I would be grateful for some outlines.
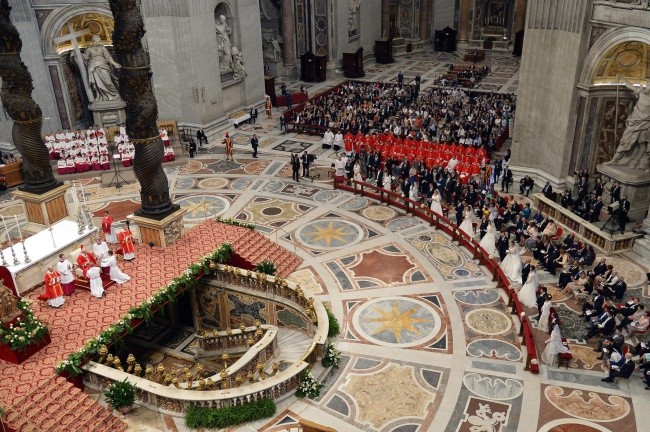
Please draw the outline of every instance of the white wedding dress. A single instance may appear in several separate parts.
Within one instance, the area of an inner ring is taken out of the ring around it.
[[[559,326],[555,325],[551,334],[550,339],[546,343],[546,347],[543,352],[541,357],[545,364],[550,365],[556,365],[557,355],[561,353],[565,353],[570,352],[570,349],[566,347],[562,344],[562,337]]]
[[[442,216],[443,215],[443,211],[441,205],[441,196],[438,194],[434,194],[433,196],[432,194],[432,199],[430,209],[435,213]]]
[[[538,280],[536,271],[531,271],[529,275],[525,284],[523,285],[518,294],[519,299],[522,304],[529,308],[536,308],[537,306],[536,300],[538,295],[536,293],[538,285]]]
[[[479,243],[482,248],[491,256],[496,255],[496,230],[493,224],[491,222],[488,226],[486,233]]]
[[[464,212],[464,219],[460,226],[459,225],[459,229],[468,235],[469,237],[473,237],[474,233],[473,224],[475,217],[474,212],[471,210]]]
[[[518,246],[515,245],[509,249],[508,253],[504,259],[500,264],[500,267],[508,278],[513,281],[519,281],[521,278],[522,263],[521,260]]]
[[[549,320],[550,314],[550,310],[552,306],[552,300],[546,300],[542,307],[540,316],[539,320],[536,325],[536,328],[544,332],[548,332]]]

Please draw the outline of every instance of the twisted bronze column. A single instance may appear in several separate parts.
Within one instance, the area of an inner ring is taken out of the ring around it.
[[[0,98],[6,111],[13,120],[12,139],[15,146],[22,156],[22,168],[25,184],[19,188],[23,191],[40,195],[62,184],[54,178],[48,151],[45,145],[41,134],[42,120],[42,111],[31,96],[33,90],[32,77],[20,56],[22,44],[18,31],[10,20],[10,7],[7,0],[0,0],[0,77],[2,81],[2,88],[0,92]]]
[[[116,59],[122,67],[117,73],[120,94],[126,103],[126,128],[128,136],[135,147],[134,172],[141,186],[141,208],[137,213],[141,216],[159,218],[175,209],[170,199],[168,180],[162,166],[164,149],[157,125],[157,102],[153,93],[149,55],[143,48],[141,40],[145,33],[143,18],[135,0],[109,0],[110,6],[115,22],[113,37]]]

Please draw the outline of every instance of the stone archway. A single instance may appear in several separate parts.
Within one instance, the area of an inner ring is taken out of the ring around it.
[[[66,38],[70,31],[70,26],[75,32],[88,27],[88,34],[78,38],[78,45],[82,48],[90,44],[92,36],[96,34],[100,36],[103,45],[111,45],[113,19],[109,8],[101,5],[86,6],[70,6],[56,10],[49,14],[43,23],[41,30],[41,44],[46,66],[49,72],[56,98],[58,111],[63,129],[75,129],[92,123],[93,117],[88,108],[90,101],[78,67],[70,58],[69,53],[72,48],[72,41],[54,42],[59,38]]]
[[[574,144],[569,169],[570,173],[579,169],[586,168],[592,173],[596,173],[596,166],[611,159],[617,147],[625,127],[625,122],[635,102],[634,94],[618,82],[618,74],[634,83],[648,82],[648,56],[650,56],[650,29],[623,27],[605,31],[592,46],[585,58],[578,85],[578,98],[576,122],[574,134]]]

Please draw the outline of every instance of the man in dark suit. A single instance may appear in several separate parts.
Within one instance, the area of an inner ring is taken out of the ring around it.
[[[620,200],[621,195],[621,189],[619,183],[616,181],[614,181],[611,187],[610,192],[611,199],[611,203],[613,203]]]
[[[626,196],[622,196],[619,202],[618,214],[618,218],[621,234],[624,234],[625,226],[628,221],[628,213],[630,209],[630,203],[627,199]]]
[[[633,355],[629,352],[625,354],[625,361],[619,368],[611,367],[608,376],[600,381],[607,382],[614,382],[614,378],[620,377],[621,378],[627,379],[631,376],[634,371],[636,366],[632,359]]]
[[[485,215],[482,219],[479,227],[480,239],[483,239],[487,231],[488,225],[489,225],[489,221],[488,216]]]
[[[189,152],[190,158],[194,158],[195,152],[196,154],[197,148],[196,143],[194,139],[191,139],[190,141],[189,148]]]
[[[605,298],[600,290],[597,290],[594,294],[591,302],[587,301],[583,303],[582,309],[583,313],[579,316],[585,317],[585,321],[589,321],[591,316],[597,316],[603,313],[603,307]]]
[[[551,194],[553,193],[553,189],[549,182],[547,181],[543,189],[542,188],[542,193],[544,194],[546,198],[550,198]]]
[[[250,114],[249,124],[255,124],[258,115],[258,111],[257,108],[253,107],[250,109],[249,116]]]
[[[397,78],[398,86],[401,88],[403,84],[404,76],[402,72],[403,71],[399,71]]]
[[[541,287],[540,291],[541,291],[539,295],[537,296],[536,303],[538,311],[538,315],[537,320],[539,321],[541,314],[542,307],[548,298],[549,301],[553,297],[547,293],[547,288],[545,287]]]
[[[509,243],[508,239],[504,230],[501,230],[500,235],[497,240],[496,246],[500,257],[500,261],[504,260],[507,254]]]
[[[252,145],[253,152],[252,156],[253,158],[257,158],[257,151],[259,143],[259,141],[255,133],[253,136],[250,141],[251,147]]]
[[[606,313],[605,319],[601,322],[596,324],[591,328],[587,332],[583,337],[586,341],[597,334],[609,335],[615,330],[616,322],[612,310],[608,309],[605,313]]]
[[[522,267],[522,285],[526,283],[527,280],[531,270],[531,265],[529,257],[524,263]]]
[[[506,167],[504,171],[503,177],[501,185],[501,190],[505,192],[506,193],[508,193],[509,188],[510,184],[512,181],[513,177],[512,172],[509,167]]]
[[[595,277],[603,275],[607,270],[606,258],[601,258],[600,262],[590,271],[588,272],[588,276],[591,278],[595,278]]]
[[[299,182],[300,174],[300,159],[298,155],[299,154],[292,154],[291,162],[292,170],[292,179],[297,182]]]
[[[459,227],[463,220],[463,214],[465,205],[464,201],[459,201],[457,205],[456,206],[456,215],[457,227],[458,225]]]

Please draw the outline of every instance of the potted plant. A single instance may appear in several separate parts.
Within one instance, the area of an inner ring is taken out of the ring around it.
[[[119,381],[113,382],[104,394],[107,402],[111,404],[112,407],[121,413],[126,417],[128,413],[132,410],[135,399],[135,387],[126,379],[123,381]]]

